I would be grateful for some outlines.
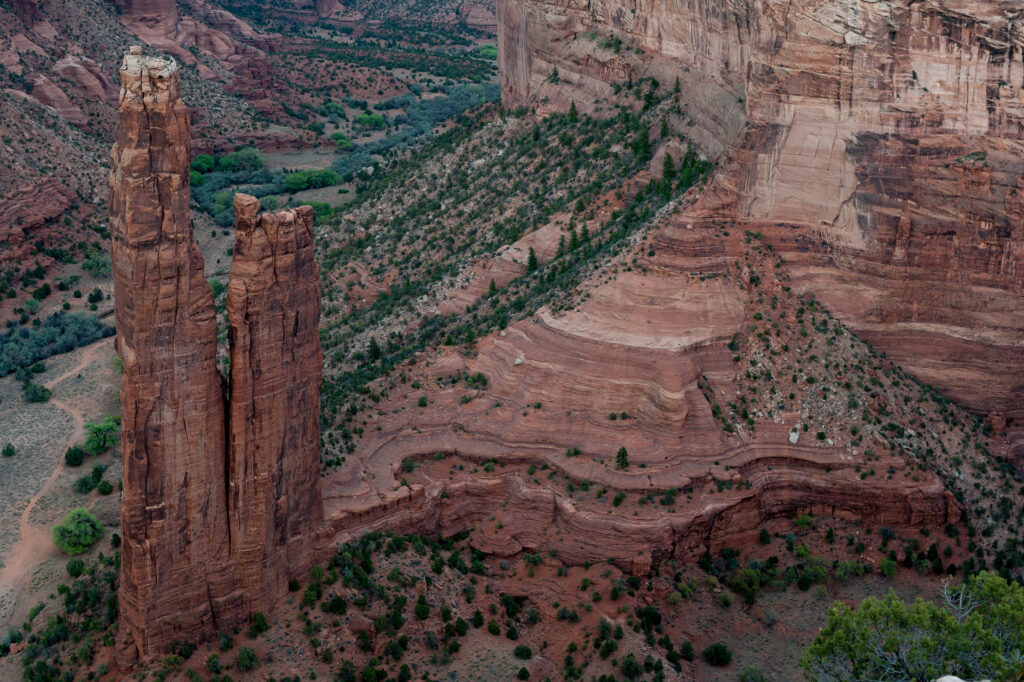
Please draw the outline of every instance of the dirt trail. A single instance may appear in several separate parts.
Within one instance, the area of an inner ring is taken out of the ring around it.
[[[53,470],[41,487],[30,499],[21,515],[19,523],[19,538],[8,553],[5,564],[0,570],[0,596],[10,599],[10,611],[1,617],[0,624],[6,626],[11,624],[16,606],[29,584],[34,570],[45,560],[59,556],[59,552],[50,540],[49,528],[31,524],[31,515],[38,502],[52,487],[61,472],[64,450],[83,438],[84,418],[80,409],[56,398],[51,398],[50,403],[67,413],[74,423],[65,445],[56,451]],[[101,347],[110,341],[106,339],[97,342],[85,348],[75,366],[44,384],[47,388],[52,389],[70,377],[79,374],[93,362]]]

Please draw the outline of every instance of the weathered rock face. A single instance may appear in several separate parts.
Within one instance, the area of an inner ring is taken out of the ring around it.
[[[237,193],[234,198],[237,233],[227,298],[231,351],[231,387],[228,477],[232,553],[249,612],[266,611],[286,592],[289,579],[307,576],[313,557],[313,535],[324,514],[319,485],[319,432],[322,355],[319,337],[320,299],[319,277],[314,255],[311,206],[269,214],[258,214],[259,199]]]
[[[41,104],[51,107],[63,118],[78,126],[84,126],[88,121],[84,112],[70,99],[66,93],[47,77],[39,76],[33,82],[32,97]]]
[[[143,57],[137,49],[125,58],[121,68],[120,119],[110,178],[110,206],[118,352],[124,365],[121,385],[123,478],[119,661],[126,664],[166,651],[175,640],[212,637],[233,608],[234,581],[229,560],[227,504],[224,475],[225,429],[224,390],[215,364],[217,325],[211,289],[204,276],[203,261],[191,229],[189,211],[189,127],[187,110],[179,95],[176,63]]]
[[[22,188],[15,197],[0,202],[0,244],[18,245],[25,241],[26,233],[31,231],[60,216],[70,207],[76,198],[74,192],[65,185],[53,178]]]
[[[315,535],[323,515],[319,477],[319,398],[322,364],[318,325],[320,313],[319,279],[313,253],[311,207],[258,217],[256,198],[238,197],[239,231],[229,290],[232,351],[232,402],[227,406],[223,380],[216,367],[217,324],[212,293],[204,275],[203,261],[189,224],[189,117],[180,95],[175,62],[145,58],[137,48],[123,60],[118,139],[112,153],[110,204],[118,351],[122,360],[123,532],[118,660],[124,667],[165,653],[176,640],[198,641],[246,622],[253,610],[270,611],[292,578],[307,574],[318,541]]]
[[[1004,417],[1011,428],[1024,422],[1024,225],[1021,200],[1024,148],[1024,30],[1016,18],[1019,2],[815,0],[757,0],[741,7],[702,0],[584,3],[571,0],[498,0],[500,60],[505,105],[537,102],[541,108],[566,108],[571,100],[584,110],[612,94],[611,82],[650,74],[669,87],[678,76],[691,137],[721,164],[710,189],[687,220],[732,219],[762,233],[791,264],[796,285],[813,292],[857,331],[925,381],[943,389],[975,411]]]
[[[36,0],[14,0],[13,5],[15,12],[28,24],[32,24],[41,19],[42,14]]]

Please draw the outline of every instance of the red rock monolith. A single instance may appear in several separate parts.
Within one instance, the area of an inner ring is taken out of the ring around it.
[[[228,492],[232,554],[249,613],[268,610],[287,590],[289,579],[306,579],[313,557],[313,533],[324,516],[320,492],[319,429],[322,356],[319,336],[320,284],[314,253],[311,206],[260,215],[258,198],[236,193],[234,200],[237,231],[227,299],[231,353],[231,395],[229,417]]]
[[[227,626],[238,606],[232,602],[234,576],[230,565],[225,477],[225,412],[223,383],[216,366],[217,324],[211,289],[204,276],[203,258],[193,237],[189,211],[189,126],[187,110],[180,97],[177,65],[172,61],[145,57],[134,47],[121,66],[120,117],[110,176],[110,208],[118,352],[123,366],[121,385],[123,472],[122,529],[118,662],[125,666],[167,651],[176,640],[198,641]]]

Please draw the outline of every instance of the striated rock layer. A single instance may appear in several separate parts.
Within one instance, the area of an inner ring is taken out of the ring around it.
[[[761,233],[790,262],[796,286],[812,291],[859,333],[917,375],[1000,425],[1024,432],[1024,154],[1024,34],[1017,1],[910,0],[759,0],[735,6],[699,0],[583,3],[570,0],[498,0],[499,56],[505,105],[565,109],[572,100],[584,111],[612,95],[612,82],[651,75],[669,88],[678,77],[690,137],[721,163],[711,187],[687,219],[737,221]],[[670,229],[659,241],[667,249],[674,237]],[[1015,440],[1018,453],[1024,455],[1024,436]]]
[[[802,396],[769,418],[751,404],[752,412],[761,417],[755,428],[725,431],[715,413],[720,406],[743,402],[737,383],[749,374],[736,359],[736,342],[747,334],[758,293],[747,290],[724,272],[748,255],[741,235],[709,247],[710,231],[689,230],[688,253],[677,242],[677,251],[638,259],[636,270],[622,271],[595,285],[576,309],[555,314],[548,309],[479,340],[471,358],[451,348],[418,359],[410,370],[414,392],[399,383],[382,398],[351,461],[324,482],[325,513],[338,544],[375,529],[450,534],[468,530],[473,547],[489,553],[556,552],[559,561],[572,565],[608,560],[627,572],[644,574],[665,558],[691,562],[704,552],[754,541],[760,529],[776,520],[807,512],[897,527],[933,527],[960,521],[961,507],[935,474],[872,442],[869,448],[800,434],[800,426],[814,419]],[[672,491],[672,503],[619,506],[614,491],[635,497]],[[780,283],[765,277],[763,294],[787,307]],[[846,430],[845,414],[817,405],[818,419],[827,414]],[[628,468],[618,468],[615,455],[621,446],[628,450]],[[470,387],[450,377],[478,377]],[[887,471],[886,478],[865,475],[868,470]]]
[[[76,198],[75,192],[56,179],[48,179],[23,188],[12,198],[0,201],[0,243],[4,244],[23,245],[28,233],[59,217],[72,206]]]
[[[123,558],[121,568],[118,662],[124,667],[165,654],[176,641],[197,642],[246,622],[255,610],[269,612],[292,579],[306,575],[311,564],[322,514],[319,477],[319,399],[322,365],[318,326],[320,313],[319,279],[313,252],[311,207],[257,216],[258,200],[242,195],[237,200],[239,225],[228,300],[231,327],[232,401],[226,404],[224,382],[216,367],[218,326],[211,289],[204,276],[203,261],[191,229],[189,211],[189,124],[179,92],[177,65],[172,61],[147,58],[135,47],[123,61],[118,139],[111,156],[110,203],[118,351],[124,367],[121,387],[124,484],[122,507]]]
[[[312,564],[314,533],[324,515],[319,486],[319,429],[322,356],[319,335],[320,303],[319,275],[314,255],[312,223],[313,212],[310,206],[260,216],[258,198],[237,193],[234,200],[237,232],[227,299],[231,353],[231,386],[228,473],[232,553],[249,612],[268,611],[287,590],[289,579],[305,579]]]
[[[167,650],[175,640],[213,636],[233,609],[234,579],[230,569],[223,454],[225,446],[224,390],[215,364],[217,325],[211,289],[204,276],[203,260],[192,233],[189,211],[189,127],[187,110],[180,97],[176,63],[143,57],[137,48],[123,61],[118,138],[111,155],[110,206],[118,352],[124,366],[121,383],[123,476],[119,660],[126,664]]]

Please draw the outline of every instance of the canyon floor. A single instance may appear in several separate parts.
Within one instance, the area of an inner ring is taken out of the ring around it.
[[[132,672],[137,680],[243,680],[793,680],[802,677],[799,660],[837,600],[852,605],[869,596],[937,599],[942,585],[983,569],[1020,575],[1024,501],[1019,405],[1021,197],[1019,25],[999,19],[1009,0],[980,13],[968,3],[865,3],[858,16],[811,3],[780,20],[782,3],[753,3],[755,22],[703,16],[637,17],[613,3],[581,11],[537,0],[442,2],[275,5],[253,2],[14,1],[0,11],[0,321],[0,444],[14,447],[0,470],[0,679],[126,679],[114,669],[121,499],[119,446],[69,467],[64,452],[84,441],[87,426],[119,415],[119,364],[111,337],[114,308],[105,184],[117,110],[116,65],[130,43],[177,58],[192,130],[191,217],[218,319],[218,367],[229,377],[227,280],[236,244],[232,194],[253,194],[265,209],[312,204],[321,289],[323,369],[319,444],[324,515],[315,565],[272,610],[207,642],[184,636],[171,653]],[[106,531],[75,574],[51,541],[50,527],[79,505],[97,514]],[[27,359],[54,321],[77,350]]]

